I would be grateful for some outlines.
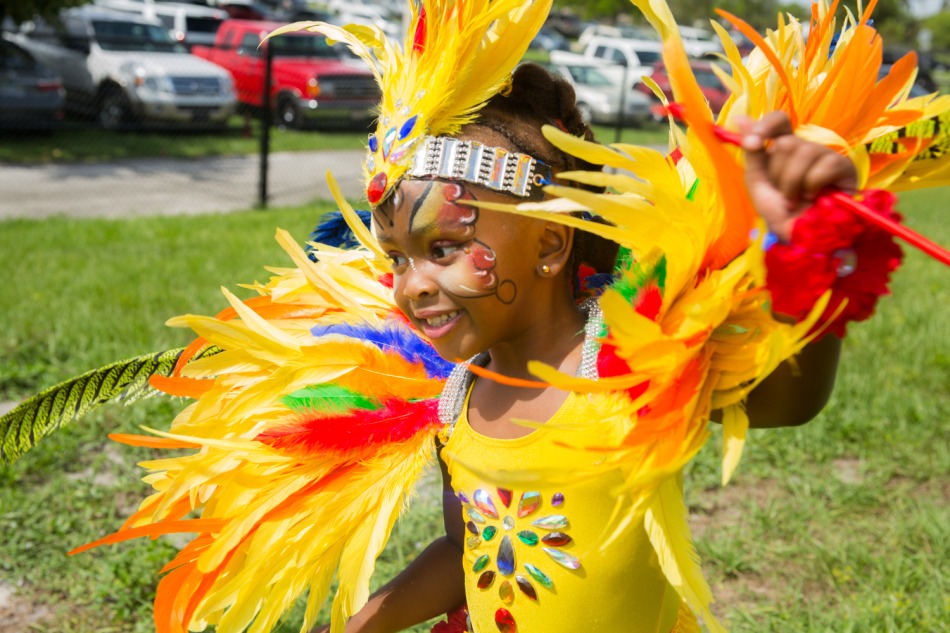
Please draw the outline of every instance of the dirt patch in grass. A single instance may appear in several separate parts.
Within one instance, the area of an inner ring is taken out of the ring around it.
[[[27,592],[23,592],[13,585],[8,583],[0,582],[0,631],[21,632],[25,633],[40,627],[45,623],[52,621],[54,615],[52,609],[47,605],[32,599]]]
[[[768,501],[783,494],[781,485],[777,481],[763,480],[753,483],[732,483],[724,487],[705,488],[689,508],[689,521],[694,538],[700,538],[711,528],[726,530],[738,526],[749,508],[750,504],[759,508],[764,507]]]

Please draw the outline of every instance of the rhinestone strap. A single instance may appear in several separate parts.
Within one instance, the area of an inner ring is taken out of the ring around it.
[[[451,435],[455,424],[461,414],[469,387],[474,379],[474,375],[468,370],[471,363],[484,368],[490,359],[488,352],[481,352],[470,359],[455,366],[447,379],[438,403],[438,415],[443,427],[440,440],[445,443]],[[581,310],[587,312],[588,317],[585,326],[585,337],[582,346],[582,357],[576,376],[592,380],[598,380],[597,359],[604,327],[603,314],[598,301],[592,297],[581,306]]]
[[[526,154],[514,153],[499,147],[490,147],[476,141],[444,137],[427,136],[415,149],[410,176],[414,178],[441,178],[466,181],[517,196],[539,198],[541,194],[541,187],[551,182],[551,169],[547,164]]]

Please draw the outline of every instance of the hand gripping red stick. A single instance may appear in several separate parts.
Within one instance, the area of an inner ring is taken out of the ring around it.
[[[950,266],[950,252],[942,247],[903,225],[876,212],[843,192],[834,192],[829,195],[842,205],[869,222],[885,230],[896,237],[902,239],[911,245],[944,264]],[[712,129],[716,138],[723,142],[741,147],[742,141],[741,135],[713,124]],[[684,109],[683,104],[675,103],[669,103],[666,108],[669,113],[678,119],[683,119]]]

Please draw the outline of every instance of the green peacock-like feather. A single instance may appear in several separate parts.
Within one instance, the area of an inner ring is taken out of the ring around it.
[[[140,399],[161,394],[149,385],[149,378],[154,375],[170,376],[185,347],[140,356],[110,364],[87,372],[49,388],[25,401],[0,418],[0,461],[12,463],[32,448],[44,437],[111,400],[120,400],[127,404]],[[220,349],[209,346],[190,360],[194,360],[218,353]]]

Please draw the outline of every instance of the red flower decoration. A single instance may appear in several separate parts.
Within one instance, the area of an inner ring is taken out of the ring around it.
[[[816,327],[843,337],[848,322],[865,320],[872,315],[878,298],[887,293],[890,274],[899,266],[904,255],[891,234],[869,223],[840,205],[831,196],[824,196],[795,221],[790,243],[776,243],[766,252],[767,286],[772,294],[772,311],[801,320],[825,291],[832,289],[831,301]],[[902,217],[891,209],[896,197],[885,190],[864,191],[862,203],[896,222]],[[835,316],[844,300],[847,305]]]
[[[467,619],[468,615],[467,605],[464,604],[446,615],[446,620],[435,624],[431,630],[431,633],[468,633]]]

